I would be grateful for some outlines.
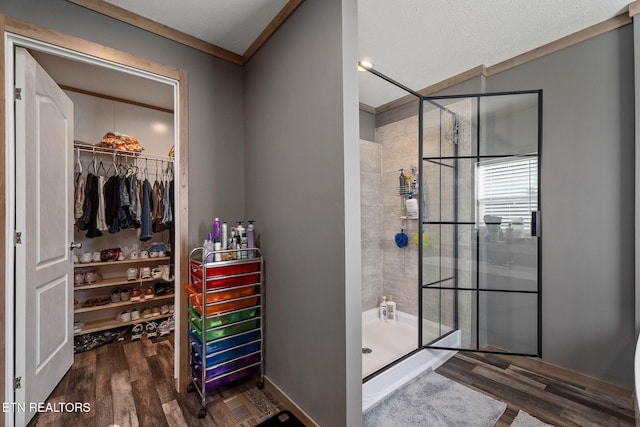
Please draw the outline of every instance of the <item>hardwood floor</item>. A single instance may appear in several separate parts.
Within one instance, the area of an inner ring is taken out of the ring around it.
[[[561,427],[570,426],[623,426],[627,427],[635,426],[634,409],[631,392],[620,387],[602,382],[543,362],[536,359],[524,357],[495,355],[486,353],[464,353],[460,352],[435,371],[440,374],[496,399],[507,403],[507,408],[495,427],[509,426],[520,409],[546,423]]]
[[[66,402],[88,402],[91,406],[91,411],[66,413],[46,412],[40,413],[29,423],[29,427],[50,426],[97,426],[184,427],[206,426],[213,427],[252,427],[284,409],[268,392],[256,388],[256,377],[219,390],[207,396],[207,416],[201,420],[197,416],[201,404],[198,392],[178,394],[175,389],[173,375],[173,335],[167,337],[150,340],[144,339],[134,342],[126,341],[109,344],[75,355],[74,364],[49,397],[47,403]]]
[[[126,341],[110,344],[76,355],[73,366],[53,392],[47,402],[89,402],[91,411],[66,413],[44,412],[35,417],[28,426],[120,426],[160,427],[165,426],[252,427],[285,409],[268,391],[256,389],[256,378],[220,390],[207,396],[207,417],[199,419],[200,400],[197,392],[180,394],[175,391],[173,375],[173,336],[151,340]],[[635,426],[635,422],[631,392],[531,358],[495,355],[483,353],[458,353],[435,371],[440,374],[471,388],[507,403],[507,408],[495,427],[505,427],[510,425],[521,409],[544,422],[560,427],[571,426],[611,426],[628,427]]]

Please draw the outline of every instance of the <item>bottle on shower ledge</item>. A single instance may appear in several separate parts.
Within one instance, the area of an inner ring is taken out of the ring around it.
[[[392,295],[390,294],[388,300],[386,304],[387,312],[387,321],[390,323],[396,323],[397,319],[396,314],[396,304],[392,299]]]
[[[387,307],[386,296],[383,296],[382,298],[382,302],[380,305],[380,319],[384,320],[386,323],[387,319]]]

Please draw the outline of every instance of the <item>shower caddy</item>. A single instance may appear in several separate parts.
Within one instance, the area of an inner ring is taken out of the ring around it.
[[[197,415],[202,419],[206,414],[205,402],[207,393],[227,384],[248,376],[259,374],[258,388],[264,388],[263,331],[263,259],[261,251],[257,248],[209,251],[201,246],[192,250],[189,256],[190,280],[186,287],[189,295],[188,314],[188,330],[190,354],[190,383],[186,391],[191,392],[197,390],[200,395],[202,407]],[[216,256],[220,257],[236,253],[239,259],[212,262]],[[252,252],[255,258],[240,258]]]

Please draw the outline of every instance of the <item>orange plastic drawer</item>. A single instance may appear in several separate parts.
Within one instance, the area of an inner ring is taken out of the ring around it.
[[[223,313],[257,305],[258,298],[255,293],[255,287],[249,286],[249,287],[227,291],[216,292],[207,294],[206,299],[206,304],[219,303],[214,305],[207,306],[206,311],[207,316]],[[203,294],[189,284],[186,288],[189,293],[189,297],[194,307],[199,314],[202,316]],[[224,302],[225,300],[249,296],[254,295],[256,296],[251,298],[247,298],[235,301]]]
[[[260,281],[260,274],[258,273],[234,277],[214,276],[207,279],[207,289],[210,290],[217,288],[231,287],[257,283]],[[196,276],[195,272],[192,276],[192,280],[195,287],[200,291],[203,287],[201,274]]]

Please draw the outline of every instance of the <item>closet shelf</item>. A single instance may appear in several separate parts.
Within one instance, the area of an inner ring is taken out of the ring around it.
[[[111,302],[107,304],[98,306],[86,307],[82,307],[74,308],[74,313],[76,314],[95,311],[127,306],[140,304],[145,303],[151,303],[157,301],[169,300],[174,298],[174,293],[161,296],[157,296],[149,299],[142,299],[138,301],[132,301],[128,300],[115,303]]]
[[[104,279],[96,283],[77,286],[74,287],[74,291],[86,290],[117,286],[120,285],[132,285],[130,286],[140,285],[144,283],[155,282],[157,281],[168,282],[162,279],[157,279],[151,278],[145,279],[127,280],[126,277],[119,277],[115,278]]]
[[[113,155],[119,156],[153,160],[161,160],[170,162],[174,162],[175,158],[173,157],[162,155],[122,150],[105,147],[100,147],[84,142],[75,140],[74,143],[74,149],[90,153]]]
[[[85,323],[82,330],[78,332],[74,332],[74,336],[75,336],[117,328],[150,321],[155,321],[165,319],[174,315],[174,313],[168,313],[162,315],[145,318],[141,317],[140,319],[127,322],[122,322],[118,320],[114,319],[90,321]]]
[[[150,263],[160,261],[168,261],[171,259],[168,255],[164,257],[145,258],[143,259],[141,258],[133,260],[131,259],[127,259],[120,261],[95,262],[87,263],[75,263],[74,266],[75,269],[82,268],[103,266],[118,265],[133,264],[146,263]]]

